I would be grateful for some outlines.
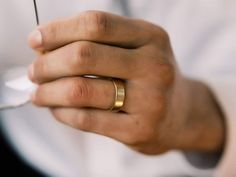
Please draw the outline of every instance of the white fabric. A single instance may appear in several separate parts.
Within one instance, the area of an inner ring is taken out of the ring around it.
[[[218,168],[211,170],[203,170],[192,167],[179,152],[172,152],[159,156],[145,156],[132,151],[121,144],[108,138],[75,130],[61,124],[54,120],[48,111],[30,106],[15,110],[2,113],[1,122],[7,135],[20,155],[31,164],[51,176],[74,177],[143,177],[189,175],[203,177],[215,174],[221,177],[231,177],[236,176],[235,171],[232,171],[236,154],[235,150],[236,146],[236,111],[235,107],[236,101],[235,91],[236,63],[235,57],[236,29],[233,11],[236,9],[235,1],[230,0],[129,0],[130,14],[135,17],[144,19],[163,26],[169,32],[178,64],[185,75],[202,80],[211,87],[224,111],[228,128],[228,136],[226,149]],[[9,67],[28,64],[35,58],[31,50],[27,48],[26,39],[28,34],[36,25],[32,1],[26,0],[14,0],[8,1],[0,0],[0,73]],[[55,18],[72,15],[87,9],[97,9],[119,14],[123,13],[119,0],[74,0],[70,1],[64,0],[39,0],[38,4],[40,21],[44,23]],[[1,99],[8,98],[2,95]]]
[[[37,86],[35,85],[31,82],[27,76],[28,75],[24,75],[20,77],[15,78],[17,79],[11,80],[6,82],[5,84],[7,87],[21,91],[25,91],[30,92]]]

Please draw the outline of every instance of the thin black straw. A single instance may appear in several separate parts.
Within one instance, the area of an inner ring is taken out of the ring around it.
[[[36,0],[33,0],[34,4],[35,13],[37,25],[39,25],[39,18],[38,13]]]

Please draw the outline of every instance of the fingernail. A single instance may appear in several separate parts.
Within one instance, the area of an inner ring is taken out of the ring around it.
[[[34,74],[34,67],[32,63],[29,67],[28,71],[28,75],[30,80],[33,80]]]
[[[40,31],[38,30],[36,30],[32,32],[29,36],[29,42],[31,47],[36,49],[37,48],[41,47],[42,43],[42,35]]]

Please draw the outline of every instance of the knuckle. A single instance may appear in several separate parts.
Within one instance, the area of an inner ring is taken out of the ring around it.
[[[96,35],[94,36],[100,35],[98,36],[103,35],[107,33],[110,26],[108,15],[106,13],[98,11],[88,11],[84,13],[83,17],[85,22],[84,22],[88,31],[91,35]]]
[[[68,99],[69,104],[76,105],[80,103],[81,104],[86,104],[86,102],[88,102],[92,96],[92,90],[89,85],[88,81],[85,79],[80,78],[80,79],[77,78],[72,81],[70,90],[67,101]],[[78,106],[80,106],[79,104]]]
[[[156,25],[151,29],[153,29],[152,34],[152,38],[155,44],[157,44],[161,50],[166,51],[166,49],[171,49],[170,42],[170,38],[168,32],[163,28],[159,26],[156,26]]]
[[[73,69],[78,70],[78,68],[82,68],[81,69],[85,67],[90,65],[91,62],[90,61],[92,54],[92,45],[88,42],[82,42],[78,43],[75,43],[71,49],[72,51],[73,49],[72,53],[75,53],[75,56],[73,57],[73,61],[71,65],[72,65]]]
[[[92,45],[88,42],[81,42],[77,47],[77,58],[86,59],[86,58],[90,58],[92,54]]]

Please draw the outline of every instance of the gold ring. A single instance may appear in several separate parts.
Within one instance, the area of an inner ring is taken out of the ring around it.
[[[113,106],[109,109],[112,111],[118,112],[122,107],[123,107],[125,98],[125,87],[124,82],[120,81],[122,80],[112,79],[113,84],[115,89],[115,98]]]

